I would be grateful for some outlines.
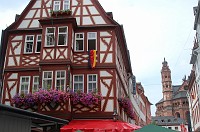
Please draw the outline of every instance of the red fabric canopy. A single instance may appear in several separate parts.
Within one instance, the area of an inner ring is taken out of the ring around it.
[[[79,131],[88,132],[133,132],[133,131],[138,129],[142,127],[138,126],[125,122],[119,121],[114,122],[113,120],[72,120],[69,124],[64,126],[60,129],[61,131],[62,132],[81,132]]]

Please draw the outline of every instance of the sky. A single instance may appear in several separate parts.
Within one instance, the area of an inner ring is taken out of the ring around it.
[[[114,19],[119,23],[123,25],[128,48],[130,53],[131,62],[133,73],[136,77],[136,81],[141,83],[145,90],[145,94],[148,98],[151,103],[153,104],[151,108],[152,115],[155,115],[156,110],[155,105],[162,97],[161,73],[162,63],[164,60],[164,56],[171,70],[172,82],[173,85],[177,85],[182,84],[182,80],[185,75],[189,76],[192,67],[190,61],[195,33],[193,29],[194,25],[194,18],[193,7],[197,6],[199,0],[108,0],[99,0],[99,1],[106,12],[113,12]],[[0,29],[3,30],[12,23],[15,19],[15,14],[20,14],[29,2],[31,0],[2,0],[0,6]]]

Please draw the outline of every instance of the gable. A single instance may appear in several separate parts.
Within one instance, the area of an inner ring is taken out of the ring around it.
[[[89,26],[112,24],[112,21],[108,16],[97,0],[70,0],[70,10],[72,10],[72,15],[68,17],[72,17],[76,18],[77,24],[80,26]],[[54,0],[32,0],[22,13],[15,26],[16,29],[33,28],[40,28],[41,26],[38,20],[47,18],[51,18],[51,10],[53,9],[52,4]],[[59,0],[62,1],[64,0]]]

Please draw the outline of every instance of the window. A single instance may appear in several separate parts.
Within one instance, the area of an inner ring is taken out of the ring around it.
[[[44,71],[43,74],[43,88],[46,89],[50,89],[52,86],[52,73],[53,75],[52,71]]]
[[[54,10],[55,11],[59,11],[60,9],[60,3],[62,2],[58,1],[54,1],[53,11]]]
[[[63,9],[63,10],[67,10],[70,9],[70,0],[64,0]]]
[[[34,37],[33,35],[27,35],[26,37],[25,46],[24,50],[26,50],[23,52],[28,53],[32,53],[33,51]]]
[[[90,32],[87,34],[88,42],[88,50],[96,50],[96,40],[97,38],[96,39],[96,35],[97,37],[96,32]]]
[[[67,27],[59,27],[58,40],[58,45],[66,45],[67,43]]]
[[[41,44],[42,36],[41,35],[37,35],[36,50],[36,51],[34,52],[39,53],[41,49]]]
[[[175,130],[178,130],[178,127],[175,127]]]
[[[176,114],[177,119],[178,118],[180,118],[180,113],[178,111]]]
[[[21,76],[20,79],[20,94],[28,94],[29,90],[30,82],[30,76]]]
[[[39,76],[33,76],[33,82],[32,93],[36,92],[37,90],[38,92],[39,86]]]
[[[54,37],[55,32],[55,28],[47,28],[46,31],[46,46],[53,46],[54,44],[55,39],[54,41],[54,39],[55,35]]]
[[[81,91],[79,92],[83,92],[84,86],[83,88],[84,80],[83,75],[74,75],[74,92]]]
[[[88,92],[96,91],[97,89],[97,75],[88,75],[88,79],[87,77],[88,83]]]
[[[168,127],[168,129],[173,129],[170,127]]]
[[[84,34],[82,33],[76,33],[75,36],[75,51],[83,51],[84,49]]]
[[[66,72],[64,71],[56,71],[56,89],[64,91],[65,89],[65,84],[66,80],[65,82],[66,75]]]

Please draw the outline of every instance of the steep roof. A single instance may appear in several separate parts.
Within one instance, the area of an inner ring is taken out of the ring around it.
[[[172,86],[173,94],[172,100],[180,98],[186,98],[187,96],[186,97],[187,92],[185,89],[184,91],[182,90],[181,89],[184,84],[180,85],[174,85]],[[158,104],[164,102],[164,101],[163,97],[159,102],[155,103]]]
[[[167,125],[179,125],[183,123],[184,124],[186,124],[185,120],[184,120],[181,118],[179,118],[171,116],[154,116],[156,117],[152,117],[152,122],[154,122],[158,125],[162,126]]]

